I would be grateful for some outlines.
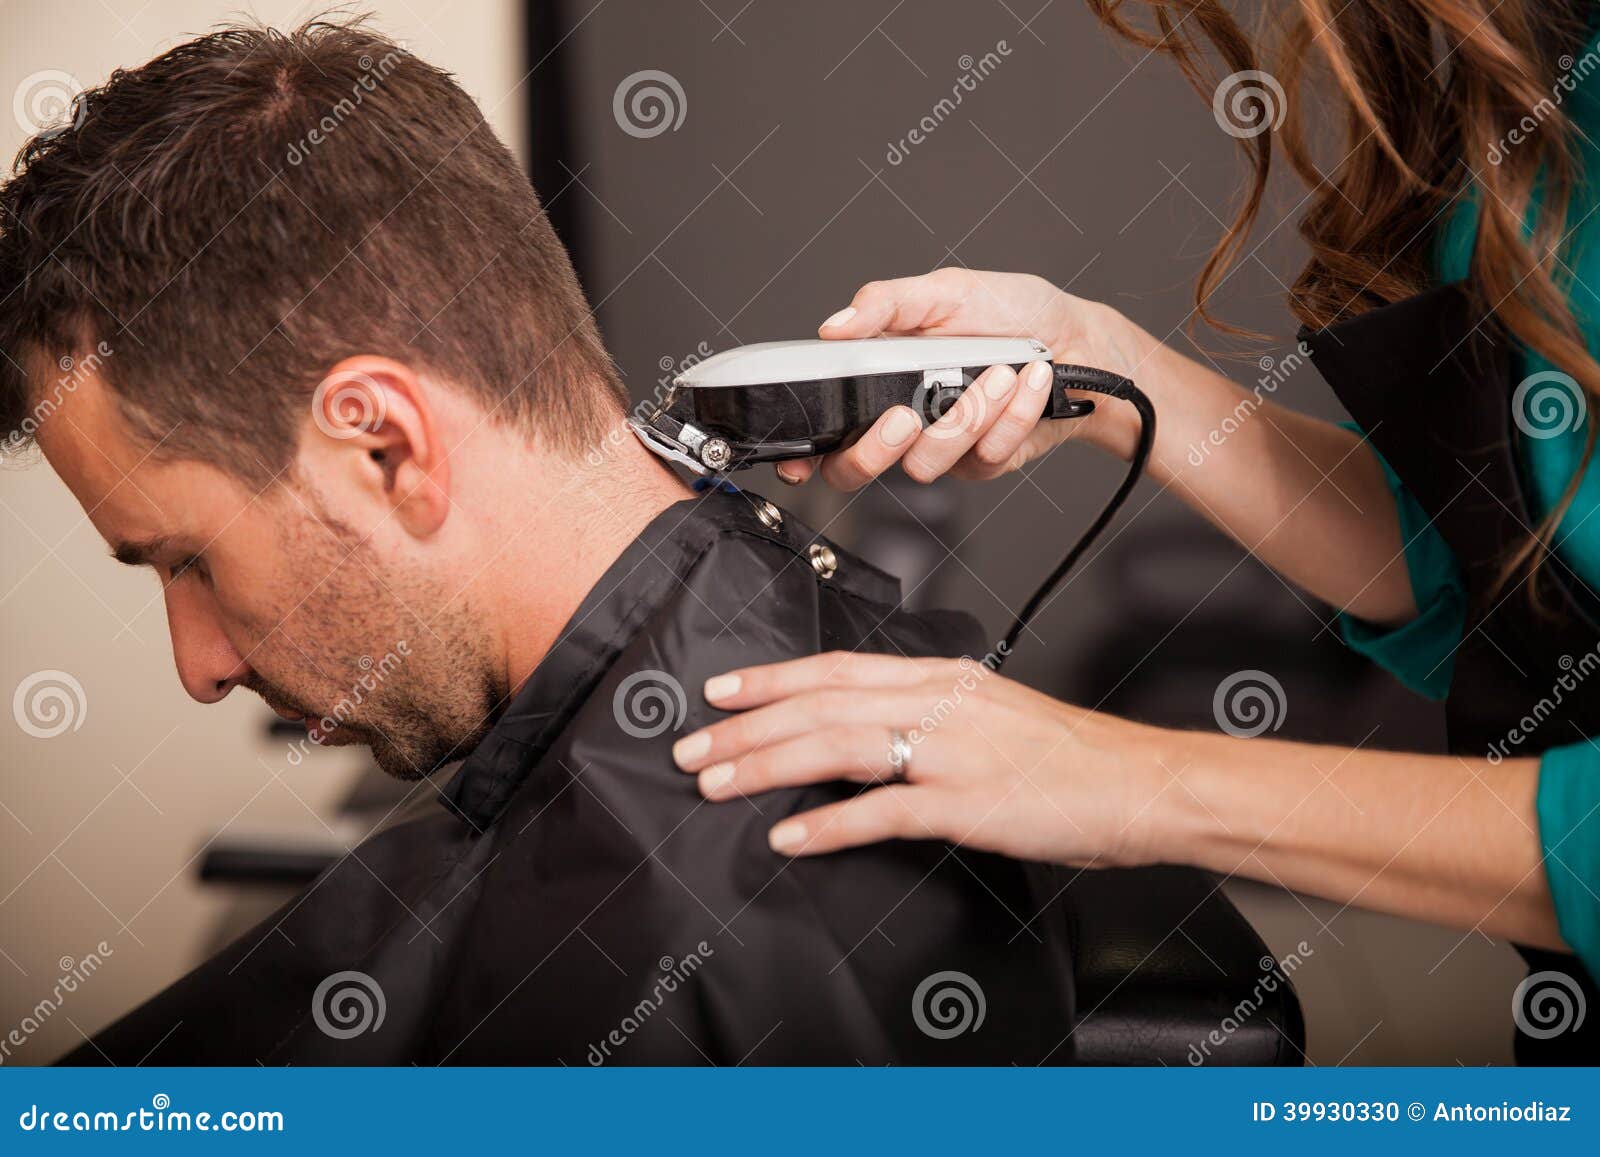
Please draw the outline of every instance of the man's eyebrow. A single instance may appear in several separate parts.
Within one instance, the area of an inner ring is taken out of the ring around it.
[[[121,543],[114,548],[112,555],[115,560],[126,565],[133,566],[147,565],[154,556],[166,550],[170,543],[170,536],[158,536],[152,538]]]

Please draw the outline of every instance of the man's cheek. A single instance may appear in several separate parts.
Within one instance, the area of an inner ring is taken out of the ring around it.
[[[214,581],[218,608],[224,619],[243,641],[255,648],[283,646],[286,640],[314,640],[326,636],[325,616],[318,613],[315,581],[275,581],[258,576],[231,580],[219,575]]]
[[[236,644],[256,645],[271,633],[274,624],[281,620],[283,614],[275,612],[263,584],[240,572],[238,568],[207,557],[208,576],[205,584],[214,614]]]
[[[293,614],[275,616],[253,612],[236,620],[230,633],[249,665],[264,682],[305,705],[314,705],[314,697],[324,693],[321,687],[330,673],[326,661],[298,628]]]

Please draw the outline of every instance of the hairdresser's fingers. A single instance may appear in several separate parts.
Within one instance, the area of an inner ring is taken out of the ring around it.
[[[938,326],[958,310],[976,283],[977,275],[966,269],[945,268],[924,275],[867,283],[858,290],[850,305],[829,317],[818,330],[823,338],[863,338],[885,333],[910,334]]]
[[[828,686],[862,688],[901,688],[914,686],[924,681],[932,671],[945,667],[964,669],[972,660],[913,659],[902,656],[833,651],[781,662],[736,669],[708,679],[702,691],[707,702],[725,711],[742,710]]]
[[[684,771],[697,772],[716,763],[736,759],[760,747],[802,736],[828,726],[875,725],[913,731],[931,707],[929,695],[914,691],[829,689],[800,694],[726,718],[679,739],[671,749],[675,763]]]
[[[1018,374],[1007,365],[996,365],[985,370],[941,419],[927,427],[905,455],[903,464],[906,474],[918,482],[931,482],[946,472],[966,455],[1002,415],[1018,386]]]
[[[816,469],[820,458],[808,458],[784,461],[775,465],[775,473],[780,481],[796,487],[808,480]]]
[[[698,787],[705,798],[719,802],[740,795],[753,795],[778,788],[799,786],[839,780],[861,783],[884,782],[896,773],[892,731],[883,725],[858,725],[847,727],[825,728],[792,739],[761,747],[736,760],[720,761],[698,773]]]
[[[896,406],[885,412],[866,433],[852,445],[822,459],[821,469],[822,477],[835,488],[846,491],[856,490],[889,468],[906,454],[920,428],[920,422],[913,410],[905,406]]]
[[[810,856],[895,838],[914,839],[938,838],[938,830],[924,818],[923,809],[931,803],[927,791],[908,784],[871,789],[851,799],[786,818],[769,832],[769,845],[782,855]]]
[[[1053,368],[1048,361],[1038,361],[1027,366],[1020,375],[1020,387],[1014,391],[1003,410],[977,442],[970,457],[971,469],[959,469],[954,471],[964,477],[992,477],[1005,471],[1017,457],[1020,449],[1037,428],[1049,404],[1053,378]]]

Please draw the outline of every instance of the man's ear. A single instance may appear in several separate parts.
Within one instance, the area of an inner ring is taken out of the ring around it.
[[[430,396],[431,390],[406,363],[379,356],[363,355],[344,359],[334,366],[313,393],[311,421],[302,431],[300,456],[323,493],[338,492],[341,501],[374,503],[385,508],[410,534],[426,538],[442,525],[449,511],[449,470],[440,419]]]

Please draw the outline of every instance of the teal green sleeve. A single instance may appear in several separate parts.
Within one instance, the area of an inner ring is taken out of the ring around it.
[[[1562,937],[1583,962],[1591,976],[1600,976],[1600,880],[1600,746],[1593,740],[1546,751],[1542,758],[1537,794],[1537,808],[1541,840],[1545,854],[1545,868]]]
[[[1397,507],[1405,559],[1418,616],[1398,628],[1382,628],[1346,613],[1339,617],[1345,643],[1391,673],[1408,688],[1433,700],[1444,699],[1451,681],[1455,651],[1461,639],[1465,617],[1465,587],[1457,561],[1444,538],[1381,455],[1374,449]],[[1345,427],[1361,432],[1353,424]]]
[[[1537,812],[1546,870],[1560,932],[1593,976],[1600,977],[1600,739],[1545,751],[1538,771]],[[1420,617],[1389,632],[1345,615],[1341,624],[1346,643],[1395,674],[1407,686],[1437,699],[1447,691],[1464,622],[1465,597],[1459,567],[1445,542],[1385,463],[1384,470],[1397,504],[1409,575]],[[1580,86],[1571,94],[1565,111],[1576,127],[1584,180],[1576,183],[1568,210],[1569,227],[1564,264],[1572,275],[1568,301],[1592,354],[1600,354],[1600,186],[1600,87]],[[1554,508],[1584,461],[1587,430],[1580,426],[1521,440],[1532,504],[1540,515]],[[1600,520],[1591,517],[1600,505],[1600,469],[1589,468],[1581,475],[1577,492],[1555,535],[1555,554],[1593,588],[1600,589]],[[1436,237],[1435,270],[1439,285],[1467,278],[1478,231],[1480,189],[1472,187]],[[1532,351],[1523,351],[1522,376],[1555,369]],[[1588,52],[1600,46],[1599,33],[1590,41]],[[1530,208],[1529,231],[1538,210]]]

